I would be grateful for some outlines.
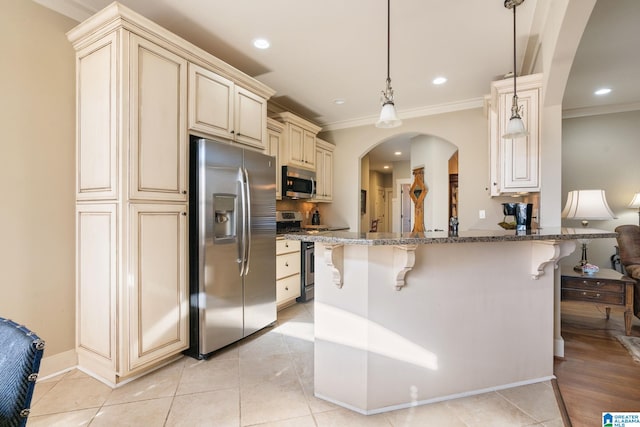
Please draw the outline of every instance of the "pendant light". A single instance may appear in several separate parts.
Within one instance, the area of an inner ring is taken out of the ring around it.
[[[504,6],[508,9],[513,9],[513,72],[514,90],[511,111],[511,116],[507,125],[506,133],[502,137],[505,139],[511,139],[529,135],[528,134],[523,121],[520,115],[521,108],[518,104],[518,100],[516,88],[516,19],[516,7],[522,4],[525,0],[504,0]]]
[[[387,72],[386,87],[382,94],[381,99],[382,107],[380,117],[375,126],[379,128],[393,128],[401,125],[401,121],[398,117],[394,103],[393,94],[393,90],[391,86],[390,71],[390,0],[388,0],[388,18],[387,22],[388,26],[387,36]]]

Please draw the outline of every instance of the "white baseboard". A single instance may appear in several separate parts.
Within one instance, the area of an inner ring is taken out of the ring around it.
[[[55,354],[55,355],[43,357],[41,361],[38,378],[39,381],[50,378],[71,370],[77,366],[78,360],[76,351],[74,349],[64,352]]]
[[[373,415],[386,412],[405,409],[416,406],[434,403],[482,394],[521,386],[550,381],[557,377],[553,376],[534,378],[528,380],[470,391],[429,399],[404,403],[386,407],[371,409],[369,410],[355,407],[345,403],[322,395],[314,392],[315,397],[319,398],[361,414],[366,415]]]

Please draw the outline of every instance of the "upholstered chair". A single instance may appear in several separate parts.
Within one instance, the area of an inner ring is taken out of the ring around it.
[[[44,349],[44,342],[35,334],[25,327],[5,318],[0,317],[0,427],[25,426],[30,410],[30,405]]]
[[[626,275],[638,281],[640,280],[640,227],[636,225],[622,225],[615,228],[615,230],[618,234],[617,239],[621,264],[624,268]],[[637,317],[640,317],[640,284],[636,283],[634,287],[634,312]]]

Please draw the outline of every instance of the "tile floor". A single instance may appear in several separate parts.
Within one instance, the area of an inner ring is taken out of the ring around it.
[[[77,426],[267,426],[271,427],[354,426],[493,426],[542,426],[559,427],[563,425],[551,383],[547,382],[369,416],[365,416],[313,397],[313,302],[295,305],[279,312],[276,325],[222,351],[204,362],[185,357],[157,371],[116,389],[112,389],[80,371],[74,370],[37,383],[28,427]]]

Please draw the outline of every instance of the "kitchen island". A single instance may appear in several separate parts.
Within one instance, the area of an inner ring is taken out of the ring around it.
[[[576,239],[615,238],[615,233],[590,229],[558,228],[518,232],[514,230],[480,231],[464,231],[452,236],[445,232],[432,232],[416,234],[335,232],[285,235],[289,239],[315,242],[315,314],[314,387],[316,396],[364,414],[371,414],[553,379],[554,322],[559,336],[559,312],[554,313],[554,307],[559,301],[559,292],[554,288],[555,270],[558,260],[576,250]]]

